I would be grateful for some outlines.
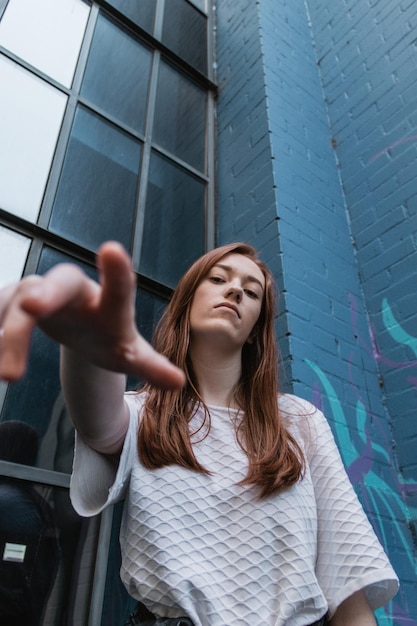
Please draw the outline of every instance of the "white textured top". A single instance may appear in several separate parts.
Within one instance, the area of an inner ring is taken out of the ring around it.
[[[236,485],[246,475],[247,459],[236,441],[233,423],[234,410],[210,406],[211,430],[207,437],[193,446],[198,460],[213,473],[209,476],[175,466],[154,470],[145,469],[137,457],[138,418],[144,395],[127,394],[131,419],[117,474],[107,460],[77,439],[71,488],[72,503],[80,515],[88,516],[96,514],[109,504],[126,497],[120,537],[122,552],[121,577],[129,593],[144,602],[151,611],[166,617],[189,616],[196,626],[305,626],[320,618],[329,609],[331,615],[343,600],[359,589],[365,589],[372,608],[385,604],[397,592],[398,580],[366,517],[346,474],[330,429],[322,413],[305,401],[290,395],[279,396],[282,416],[292,415],[288,425],[301,444],[307,459],[307,472],[303,480],[276,496],[259,501],[256,488]]]

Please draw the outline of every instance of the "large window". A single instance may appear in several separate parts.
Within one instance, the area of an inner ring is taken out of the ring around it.
[[[138,281],[137,324],[148,340],[177,280],[194,259],[214,245],[213,113],[215,90],[212,57],[212,3],[208,0],[0,0],[0,287],[30,273],[43,273],[60,261],[76,262],[95,279],[94,253],[105,239],[119,240],[131,253]],[[131,603],[118,578],[119,559],[117,533],[121,509],[106,511],[99,520],[81,521],[70,508],[68,493],[74,433],[62,399],[58,374],[58,348],[40,332],[35,332],[27,375],[13,386],[0,382],[0,426],[5,440],[15,432],[21,433],[22,448],[14,452],[0,445],[1,510],[21,492],[23,505],[33,509],[33,529],[12,529],[0,525],[0,550],[6,550],[7,572],[21,580],[28,562],[44,586],[37,593],[44,624],[87,624],[122,624]],[[42,539],[45,563],[52,563],[54,575],[42,577],[42,565],[24,557],[43,528],[51,540]],[[26,455],[35,444],[36,454]],[[139,381],[129,380],[130,388]],[[22,611],[21,620],[29,619]]]

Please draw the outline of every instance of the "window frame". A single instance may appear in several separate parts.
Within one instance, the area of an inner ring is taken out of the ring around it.
[[[207,74],[203,74],[165,46],[160,40],[165,0],[156,0],[156,11],[153,35],[147,32],[103,0],[81,0],[91,7],[72,85],[68,88],[0,46],[0,53],[68,96],[68,100],[38,219],[35,224],[0,208],[0,224],[31,239],[23,276],[35,273],[44,246],[49,246],[81,262],[94,266],[96,257],[93,251],[49,230],[49,222],[78,102],[102,117],[103,111],[81,96],[81,84],[98,15],[103,12],[138,39],[153,50],[148,115],[144,133],[133,133],[130,127],[128,132],[143,142],[139,180],[148,180],[151,151],[155,151],[203,181],[206,187],[205,224],[205,250],[211,250],[216,244],[215,170],[215,103],[217,94],[214,59],[214,0],[205,0],[206,12],[202,11],[192,0],[184,0],[196,10],[204,14],[207,20]],[[155,100],[158,68],[162,58],[205,89],[207,94],[206,113],[206,163],[204,172],[199,171],[159,146],[153,144],[150,130]],[[101,623],[106,566],[114,507],[110,507],[100,515],[99,535],[94,578],[91,590],[91,604],[89,622],[92,626]],[[168,300],[172,292],[170,287],[140,273],[139,266],[144,210],[146,203],[146,184],[142,184],[139,189],[132,252],[133,264],[138,286],[156,296]],[[0,461],[0,475],[50,486],[69,488],[70,475],[55,471]],[[8,386],[4,381],[0,381],[0,416],[5,402]],[[4,13],[10,0],[0,0],[0,20]],[[105,119],[114,122],[112,117],[106,113]],[[115,121],[121,129],[125,129],[120,121]]]

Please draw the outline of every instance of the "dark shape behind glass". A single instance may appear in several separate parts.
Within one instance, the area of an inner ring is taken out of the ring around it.
[[[140,266],[140,272],[170,287],[174,287],[182,275],[196,258],[204,252],[205,202],[205,184],[194,176],[165,158],[153,152],[151,158]]]
[[[60,559],[60,547],[57,535],[53,511],[47,502],[30,483],[0,477],[0,623],[6,626],[19,626],[24,623],[33,626],[40,626],[54,582]],[[27,465],[35,465],[37,456],[39,439],[35,429],[24,421],[14,420],[0,423],[0,460]]]
[[[49,229],[91,250],[96,250],[103,241],[111,239],[119,241],[130,251],[133,228],[141,144],[124,132],[80,106],[76,113],[49,225]]]
[[[200,171],[204,173],[205,166],[206,106],[207,95],[204,90],[184,75],[166,63],[161,62],[159,70],[157,93],[152,139],[156,143]]]
[[[152,53],[136,40],[127,32],[118,27],[109,19],[100,15],[97,22],[81,89],[81,95],[87,98],[118,120],[138,131],[143,133],[146,108]]]
[[[207,74],[207,18],[188,2],[185,0],[167,0],[165,3],[165,8],[162,37],[162,42],[169,48],[193,67],[204,74]]]

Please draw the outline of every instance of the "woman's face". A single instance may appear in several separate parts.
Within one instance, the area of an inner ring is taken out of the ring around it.
[[[219,260],[202,280],[194,294],[190,312],[191,342],[210,341],[214,346],[214,342],[226,349],[240,349],[250,337],[252,331],[259,317],[261,311],[265,286],[265,279],[263,273],[251,259],[238,253],[230,253]]]

